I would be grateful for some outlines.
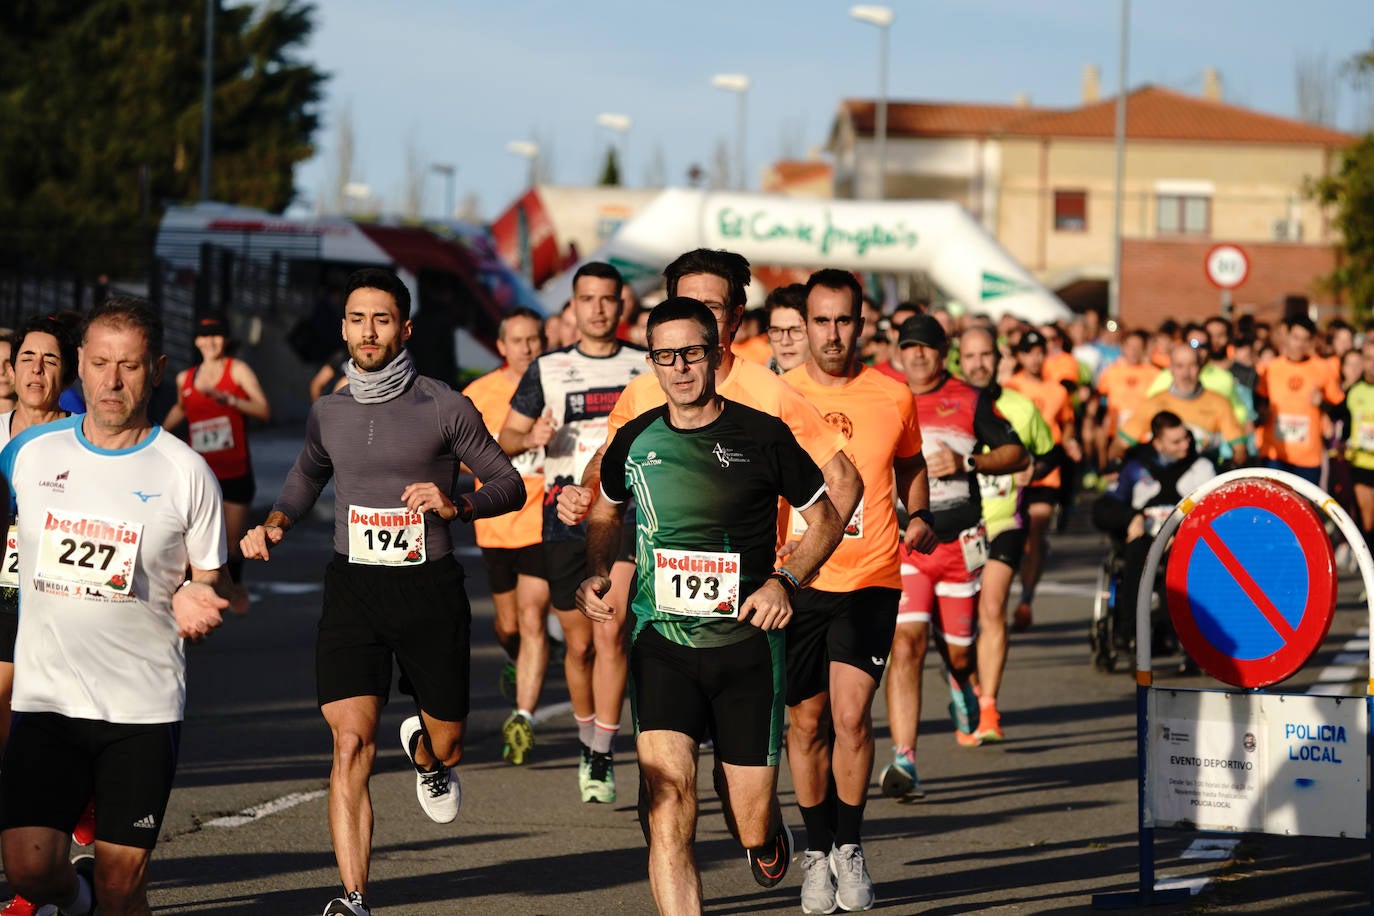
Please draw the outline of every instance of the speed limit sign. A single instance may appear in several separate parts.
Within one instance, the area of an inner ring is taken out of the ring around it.
[[[1228,290],[1237,288],[1246,280],[1249,270],[1249,260],[1244,250],[1233,244],[1219,244],[1209,250],[1205,259],[1205,272],[1210,282],[1219,289]]]

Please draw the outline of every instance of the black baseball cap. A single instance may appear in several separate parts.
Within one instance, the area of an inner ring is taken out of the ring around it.
[[[1020,338],[1016,347],[1017,352],[1024,353],[1034,348],[1038,347],[1042,349],[1046,349],[1046,341],[1043,335],[1039,332],[1035,330],[1027,330]]]
[[[903,322],[899,330],[898,341],[899,347],[911,344],[919,344],[941,350],[948,346],[948,337],[942,325],[933,316],[921,314],[912,317]]]
[[[194,337],[207,336],[229,336],[229,331],[226,323],[220,317],[208,316],[202,318],[197,321],[194,332]]]

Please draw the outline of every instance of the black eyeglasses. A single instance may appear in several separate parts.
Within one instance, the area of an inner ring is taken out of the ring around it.
[[[806,334],[806,330],[804,326],[794,326],[790,327],[769,327],[767,330],[768,337],[773,340],[781,340],[785,338],[795,341],[803,339]]]
[[[654,364],[665,367],[675,365],[679,357],[688,364],[698,363],[706,359],[710,352],[709,348],[703,345],[694,345],[680,348],[662,348],[650,350],[649,357]]]

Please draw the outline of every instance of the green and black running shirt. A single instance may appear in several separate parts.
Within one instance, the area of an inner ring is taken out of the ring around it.
[[[608,446],[602,462],[602,494],[617,505],[633,496],[637,503],[636,536],[637,589],[631,605],[635,618],[635,636],[650,623],[671,642],[690,647],[724,646],[746,639],[754,627],[737,619],[741,603],[764,583],[773,569],[778,527],[778,496],[800,510],[808,508],[826,492],[822,473],[780,419],[724,398],[721,416],[697,430],[673,428],[666,405],[642,414],[624,426]]]

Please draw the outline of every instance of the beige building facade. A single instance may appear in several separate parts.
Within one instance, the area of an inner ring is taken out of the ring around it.
[[[1218,243],[1237,244],[1253,259],[1266,259],[1233,294],[1237,313],[1277,311],[1286,296],[1322,297],[1321,277],[1335,265],[1335,238],[1328,213],[1308,197],[1308,183],[1338,170],[1342,152],[1358,139],[1342,132],[1148,85],[1127,95],[1127,130],[1122,209],[1123,262],[1122,317],[1138,323],[1211,314],[1219,308],[1220,293],[1205,276],[1205,253]],[[1105,308],[1113,256],[1116,98],[1066,110],[1005,106],[889,103],[885,197],[950,199],[960,202],[1026,267],[1073,306]],[[830,135],[836,197],[873,197],[878,171],[873,142],[874,105],[871,101],[849,100],[841,105]],[[1170,278],[1167,296],[1152,287],[1149,270],[1131,270],[1126,256],[1157,261],[1165,250],[1179,275]]]

